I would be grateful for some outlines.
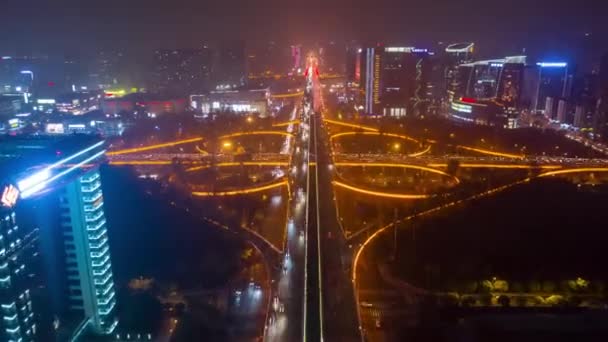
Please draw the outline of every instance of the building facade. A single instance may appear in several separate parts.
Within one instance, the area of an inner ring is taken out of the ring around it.
[[[2,194],[2,203],[0,207],[0,310],[2,317],[0,324],[0,340],[10,342],[25,341],[34,341],[37,331],[37,327],[34,317],[34,309],[32,304],[31,291],[33,284],[29,276],[33,270],[33,264],[36,253],[36,231],[27,234],[19,227],[14,207],[18,197],[18,189],[12,185],[5,185]]]
[[[7,252],[7,283],[2,309],[6,307],[5,316],[12,319],[14,308],[18,311],[16,318],[19,324],[8,326],[11,341],[27,341],[35,338],[37,327],[28,317],[32,311],[43,321],[54,323],[44,325],[45,331],[38,332],[46,339],[53,338],[60,340],[81,341],[89,334],[104,335],[113,333],[118,323],[115,312],[116,299],[99,167],[105,157],[105,141],[89,136],[72,136],[64,138],[34,138],[3,141],[3,154],[17,156],[3,165],[16,172],[6,176],[8,186],[3,201],[2,213],[5,219],[2,223],[2,232],[6,232],[8,238],[0,240],[8,244]],[[37,291],[40,301],[46,304],[37,307],[31,304],[29,285],[35,278],[40,282]],[[37,277],[27,268],[35,263],[25,257],[31,254],[40,256],[41,272]],[[13,208],[18,208],[27,215],[27,231],[20,235],[21,226]]]

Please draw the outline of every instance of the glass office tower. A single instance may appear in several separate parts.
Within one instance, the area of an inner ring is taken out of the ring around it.
[[[35,323],[30,291],[31,285],[30,281],[31,261],[35,254],[35,231],[28,235],[23,234],[17,223],[16,214],[13,209],[14,201],[11,194],[18,190],[8,184],[4,189],[2,195],[2,205],[0,205],[0,311],[2,318],[0,322],[0,340],[11,342],[23,341],[21,342],[34,341],[37,327]]]
[[[43,307],[54,317],[50,334],[45,331],[50,329],[44,325],[44,336],[55,336],[60,340],[78,341],[91,334],[100,335],[112,334],[118,323],[115,313],[116,298],[104,208],[104,204],[99,167],[105,160],[105,142],[97,137],[85,136],[72,136],[61,139],[51,138],[19,139],[3,141],[0,147],[0,156],[12,159],[10,165],[0,163],[0,168],[7,183],[3,193],[0,229],[0,298],[4,319],[0,326],[7,337],[6,341],[31,341],[36,333],[36,325],[31,317],[37,309],[32,307],[30,295],[32,272],[27,270],[33,262],[28,260],[30,255],[41,255],[43,285],[49,304]],[[14,211],[15,206],[19,208],[19,212],[27,215],[24,221],[31,221],[29,231],[22,234]]]

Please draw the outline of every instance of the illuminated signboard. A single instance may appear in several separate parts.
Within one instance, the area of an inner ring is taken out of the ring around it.
[[[563,68],[567,67],[568,64],[564,62],[541,62],[536,64],[542,68]]]
[[[37,102],[39,104],[54,104],[57,102],[53,99],[38,99]]]
[[[63,134],[65,133],[65,129],[63,124],[61,123],[48,123],[46,126],[46,133],[51,134]]]
[[[8,120],[9,125],[11,129],[14,129],[19,127],[19,119],[15,118],[13,119]]]
[[[12,185],[8,185],[4,187],[0,201],[4,207],[13,207],[16,203],[19,196],[19,190],[15,187]]]
[[[394,52],[411,53],[415,48],[413,47],[386,47],[385,50],[385,52]]]
[[[465,113],[472,113],[472,106],[458,103],[453,102],[451,105],[452,109],[458,112]]]

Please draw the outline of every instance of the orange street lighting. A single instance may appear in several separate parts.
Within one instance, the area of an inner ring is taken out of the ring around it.
[[[348,123],[340,121],[333,120],[325,118],[324,117],[323,121],[333,124],[346,127],[361,129],[365,131],[377,132],[380,130],[378,129],[373,127],[355,124]]]
[[[215,167],[224,167],[245,166],[282,166],[286,167],[290,164],[287,162],[262,161],[251,161],[249,162],[226,162],[218,163],[213,165]],[[203,165],[189,168],[184,171],[191,172],[211,168],[212,165]]]
[[[248,188],[237,190],[228,191],[212,192],[192,192],[192,196],[203,197],[212,197],[216,196],[218,197],[227,196],[242,195],[260,192],[280,187],[287,185],[287,181],[285,180],[278,182],[263,186]]]
[[[292,134],[287,132],[279,131],[253,131],[249,132],[240,132],[224,135],[219,137],[219,139],[223,139],[250,135],[273,135],[288,136],[290,137],[294,135]]]
[[[520,155],[494,151],[470,147],[458,145],[457,148],[459,148],[465,150],[479,153],[489,155],[507,158],[520,159],[524,159],[525,157],[524,155]]]
[[[332,184],[335,186],[343,188],[352,191],[372,196],[388,198],[397,199],[424,199],[432,197],[432,195],[424,194],[404,194],[394,193],[375,191],[365,189],[353,186],[337,181],[333,181]]]
[[[563,174],[577,173],[592,172],[608,172],[608,167],[601,167],[591,168],[587,167],[589,168],[579,168],[562,170],[550,171],[539,175],[539,177],[543,177],[552,176]]]
[[[195,138],[164,143],[134,148],[119,150],[106,153],[109,156],[140,152],[152,150],[166,147],[170,147],[178,145],[201,141],[204,138]]]

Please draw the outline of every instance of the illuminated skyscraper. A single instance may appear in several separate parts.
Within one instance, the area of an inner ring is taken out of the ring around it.
[[[472,62],[475,48],[474,43],[457,43],[446,46],[445,55],[443,59],[443,72],[445,80],[445,89],[448,95],[448,100],[452,102],[452,99],[464,96],[464,90],[467,86],[467,82],[464,81],[465,78],[468,81],[470,69],[458,68],[459,65]]]
[[[537,64],[539,78],[535,99],[533,105],[533,110],[541,110],[545,105],[547,96],[556,99],[569,97],[570,83],[568,64],[563,62],[541,62]]]
[[[383,47],[369,47],[361,50],[361,57],[360,61],[361,65],[361,77],[360,86],[364,92],[364,109],[365,113],[378,115],[381,111],[381,104],[380,100],[381,92],[381,73],[382,57]]]
[[[197,91],[209,86],[213,59],[212,50],[206,45],[199,49],[161,49],[155,51],[154,60],[154,89],[166,93],[184,95]]]
[[[33,231],[27,234],[19,227],[14,209],[19,192],[12,184],[3,186],[0,208],[0,310],[2,318],[0,322],[0,341],[34,341],[37,327],[35,322],[31,296],[32,283],[30,277],[32,270],[32,263],[36,253],[36,244],[37,232]]]
[[[608,141],[608,52],[602,56],[600,65],[599,84],[599,98],[596,113],[596,117],[594,121],[595,130],[601,137],[604,141]]]
[[[360,71],[361,79],[359,84],[365,93],[364,108],[367,114],[398,117],[408,115],[417,116],[425,113],[428,100],[430,96],[429,91],[431,67],[429,58],[430,54],[426,49],[420,49],[413,47],[378,47],[361,49],[360,56]]]
[[[44,266],[44,283],[49,296],[50,310],[56,318],[56,333],[63,338],[76,339],[84,333],[111,334],[118,324],[115,314],[116,302],[99,167],[105,156],[104,141],[97,138],[75,136],[62,139],[23,139],[2,141],[2,155],[14,155],[11,168],[16,172],[10,176],[7,188],[8,200],[3,201],[15,207],[21,205],[40,230],[39,244]],[[14,213],[7,213],[8,221],[1,226],[14,241],[7,238],[8,247],[27,246],[32,238],[14,238],[12,234],[21,228]],[[31,312],[28,288],[22,286],[20,281],[11,279],[13,297],[7,297],[7,305],[21,305],[21,299]],[[15,258],[9,257],[7,268],[17,275],[14,269],[27,269],[23,262],[13,265],[26,253],[18,253]],[[27,336],[27,330],[36,328],[24,324],[26,318],[19,315],[21,336]],[[33,229],[24,236],[33,236],[39,229]],[[38,210],[31,210],[33,202]]]

